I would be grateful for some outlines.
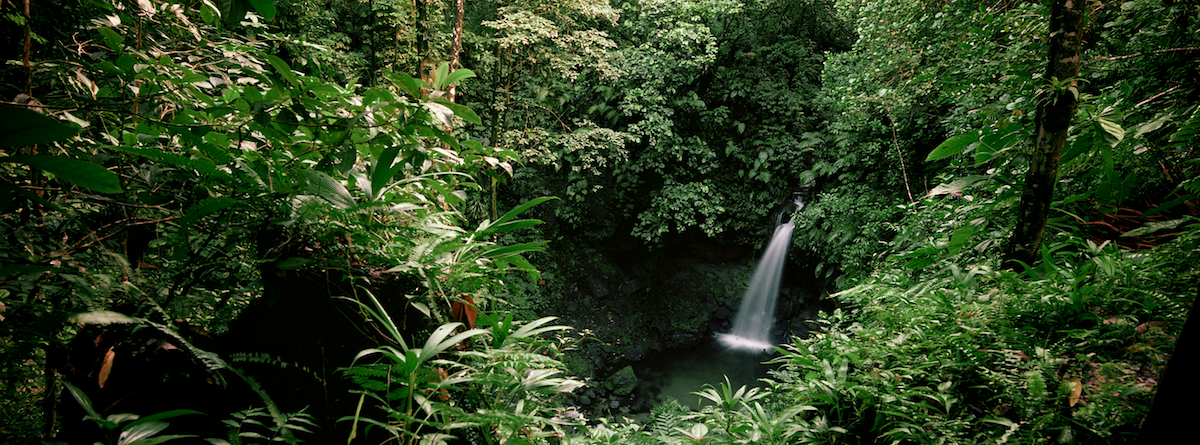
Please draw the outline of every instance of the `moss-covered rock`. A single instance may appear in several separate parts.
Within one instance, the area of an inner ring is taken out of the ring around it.
[[[605,388],[612,393],[618,395],[627,395],[631,393],[637,388],[638,380],[631,366],[626,366],[606,380],[604,384]]]

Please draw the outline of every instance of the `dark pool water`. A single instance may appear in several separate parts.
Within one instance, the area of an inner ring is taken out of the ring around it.
[[[731,351],[722,346],[716,339],[712,338],[695,346],[649,354],[646,359],[632,365],[639,382],[637,391],[640,398],[648,402],[648,406],[655,406],[670,397],[693,409],[700,409],[700,397],[690,393],[703,390],[705,383],[719,389],[726,375],[735,390],[743,385],[753,387],[763,385],[756,380],[761,377],[766,377],[770,367],[761,363],[773,357],[770,353],[750,353],[742,351]],[[704,400],[705,405],[712,403]]]

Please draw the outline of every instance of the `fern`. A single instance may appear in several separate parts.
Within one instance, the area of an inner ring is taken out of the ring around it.
[[[250,352],[246,353],[234,353],[229,355],[228,361],[232,362],[247,363],[256,363],[272,365],[282,369],[286,369],[290,367],[298,370],[318,381],[322,380],[320,376],[308,368],[295,362],[290,362],[268,353],[256,352]]]
[[[249,409],[232,413],[233,419],[227,419],[222,422],[230,427],[227,436],[231,445],[246,445],[259,442],[248,441],[247,439],[262,439],[264,444],[283,441],[292,445],[303,442],[293,436],[292,431],[311,433],[310,428],[317,426],[312,415],[302,412],[283,414],[284,421],[272,427],[258,419],[271,420],[274,416],[260,407]]]
[[[668,398],[651,410],[651,423],[649,431],[654,437],[669,437],[675,433],[675,429],[684,425],[684,416],[688,413],[688,409],[681,404],[674,398]]]
[[[1192,114],[1192,116],[1171,136],[1169,140],[1172,147],[1183,149],[1193,146],[1200,142],[1200,106]]]
[[[342,369],[343,374],[349,378],[357,385],[368,391],[375,392],[386,392],[394,386],[391,382],[398,381],[406,381],[406,379],[397,379],[401,376],[397,373],[392,372],[391,367],[385,365],[371,364],[362,364]]]

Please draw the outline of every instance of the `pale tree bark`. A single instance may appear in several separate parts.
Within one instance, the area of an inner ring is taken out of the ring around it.
[[[460,56],[462,48],[463,20],[464,18],[464,0],[456,0],[456,15],[453,36],[453,47],[449,62],[449,71],[453,72],[458,69]],[[451,102],[455,102],[456,94],[456,84],[452,84],[448,86],[447,99]]]
[[[1045,76],[1045,86],[1037,106],[1035,141],[1028,173],[1026,174],[1016,226],[1005,257],[1006,267],[1015,267],[1019,261],[1029,264],[1038,254],[1044,235],[1058,173],[1060,160],[1076,106],[1078,91],[1075,79],[1079,73],[1083,20],[1089,9],[1090,0],[1054,0],[1051,7],[1048,66]]]

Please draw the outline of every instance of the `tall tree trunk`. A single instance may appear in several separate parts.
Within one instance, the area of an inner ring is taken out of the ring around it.
[[[1049,61],[1045,75],[1046,87],[1038,102],[1035,142],[1028,172],[1026,176],[1016,226],[1005,257],[1005,265],[1011,268],[1016,266],[1018,261],[1028,264],[1036,257],[1043,239],[1058,172],[1060,160],[1070,124],[1075,111],[1078,91],[1074,79],[1079,75],[1083,19],[1089,7],[1089,0],[1054,0],[1051,7]]]
[[[452,72],[458,69],[460,55],[462,48],[463,21],[464,17],[464,0],[456,0],[456,16],[453,35],[453,47],[449,62],[449,71]],[[456,93],[456,84],[448,85],[448,100],[455,103]]]
[[[418,59],[416,69],[417,78],[421,79],[432,85],[431,78],[429,55],[430,51],[428,31],[429,33],[428,20],[428,0],[414,0],[415,19],[416,49]]]

